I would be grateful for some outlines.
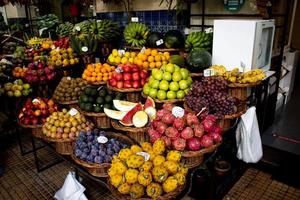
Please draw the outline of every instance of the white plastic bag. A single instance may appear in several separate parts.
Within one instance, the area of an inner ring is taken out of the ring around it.
[[[263,154],[262,147],[261,139],[256,114],[256,108],[254,107],[250,107],[245,114],[242,115],[236,131],[237,152],[237,157],[247,163],[256,163],[261,159]]]
[[[56,192],[54,198],[58,200],[87,200],[86,196],[84,195],[85,187],[84,187],[77,181],[75,177],[74,172],[69,172],[65,180],[64,184],[61,189]]]

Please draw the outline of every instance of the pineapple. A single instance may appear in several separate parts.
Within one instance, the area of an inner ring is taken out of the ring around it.
[[[131,155],[126,159],[126,163],[128,167],[133,168],[138,168],[143,165],[145,161],[143,156],[139,155],[131,154],[133,155]]]
[[[136,183],[132,185],[130,189],[130,194],[131,198],[137,199],[138,198],[142,197],[144,194],[144,187],[141,185],[137,183]]]
[[[124,183],[122,184],[118,187],[118,191],[122,194],[129,194],[131,185],[128,183]]]
[[[159,155],[163,154],[165,150],[165,144],[163,140],[161,139],[159,139],[155,141],[153,145],[153,150],[154,154]]]
[[[128,169],[125,173],[125,178],[126,182],[132,184],[137,182],[139,172],[135,169]]]
[[[147,161],[140,167],[140,171],[150,171],[153,167],[153,163],[151,161]]]
[[[157,166],[152,169],[152,174],[155,181],[160,183],[166,180],[168,176],[168,173],[165,167],[161,166]]]
[[[154,166],[158,166],[164,163],[165,161],[165,157],[161,155],[156,155],[158,156],[155,156],[153,160],[153,164]]]
[[[142,144],[141,142],[141,146],[143,150],[147,152],[152,151],[152,147],[151,143],[147,142],[143,142]]]
[[[148,196],[150,196],[150,197],[155,199],[156,198],[162,195],[163,191],[161,185],[157,183],[150,183],[147,187],[146,191]]]
[[[134,153],[128,148],[123,148],[125,149],[121,149],[118,155],[119,155],[119,158],[124,161],[131,155]]]
[[[131,148],[130,148],[134,155],[135,154],[138,152],[142,152],[143,151],[141,147],[137,145],[132,145]]]
[[[169,177],[163,182],[162,187],[163,185],[163,190],[167,193],[174,191],[178,186],[178,182],[174,176],[171,176]]]
[[[167,162],[163,162],[165,163],[163,164],[166,169],[167,169],[168,173],[173,175],[177,173],[179,169],[179,164],[177,162],[171,161],[165,161]]]
[[[144,186],[145,186],[149,185],[152,181],[152,177],[151,173],[147,171],[142,171],[144,172],[140,172],[138,175],[138,183]]]
[[[166,159],[169,161],[181,162],[180,161],[181,157],[181,153],[179,151],[175,150],[172,150],[168,152]]]
[[[148,160],[152,161],[153,161],[153,160],[155,156],[154,152],[152,151],[154,150],[151,150],[147,152],[150,156],[150,159]]]
[[[118,158],[118,156],[117,155],[113,155],[111,163],[114,163],[122,161]]]

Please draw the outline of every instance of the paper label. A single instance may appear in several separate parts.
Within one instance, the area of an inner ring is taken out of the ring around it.
[[[138,17],[131,17],[131,22],[138,22],[139,21]]]
[[[39,29],[39,35],[41,36],[43,31],[47,29],[48,28],[41,28],[43,29]]]
[[[213,32],[213,28],[209,27],[211,28],[207,28],[203,31],[206,33],[212,33]]]
[[[52,50],[55,49],[55,45],[52,45],[51,48]]]
[[[123,49],[119,49],[118,52],[119,55],[122,56],[125,54],[125,50]]]
[[[213,70],[211,69],[205,69],[203,72],[203,76],[206,77],[212,76],[213,74]]]
[[[74,109],[76,108],[71,108],[68,113],[72,116],[76,116],[74,115],[78,114],[78,110]]]
[[[76,26],[75,29],[76,31],[80,31],[81,30],[80,26]]]
[[[108,138],[104,136],[99,136],[97,139],[98,143],[104,144],[108,142]]]
[[[71,76],[70,78],[68,75],[67,80],[71,80]]]
[[[33,51],[33,48],[32,48],[30,49],[29,50],[29,51]]]
[[[163,40],[164,39],[161,39],[156,41],[156,45],[158,46],[164,43]]]
[[[97,23],[101,22],[103,20],[97,20]]]
[[[84,52],[87,52],[88,51],[88,47],[84,46],[80,49]]]
[[[32,103],[40,103],[40,101],[39,100],[35,98],[35,99],[32,100]]]
[[[118,73],[122,73],[123,71],[121,67],[118,67],[114,70]]]
[[[150,158],[150,154],[146,152],[137,152],[136,154],[144,157],[145,161],[148,161]]]
[[[146,49],[147,48],[143,47],[140,52],[140,53],[144,54]]]
[[[180,117],[180,118],[184,116],[184,109],[178,106],[175,106],[174,108],[173,106],[172,113],[175,117]]]
[[[12,83],[17,84],[18,84],[18,80],[16,80]]]

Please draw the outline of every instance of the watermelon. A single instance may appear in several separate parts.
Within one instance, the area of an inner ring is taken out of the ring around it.
[[[155,109],[155,104],[154,100],[150,97],[147,97],[147,99],[144,105],[144,109],[148,108],[149,107],[154,107]]]
[[[185,61],[184,57],[183,57],[179,55],[172,55],[169,60],[169,63],[175,64],[181,67],[185,67]]]
[[[122,119],[120,122],[122,125],[127,126],[132,126],[133,124],[132,119],[134,115],[136,112],[144,110],[143,109],[143,108],[142,104],[139,103],[129,111],[127,113]]]
[[[187,67],[189,71],[194,72],[201,72],[205,69],[211,66],[211,54],[207,51],[200,49],[194,49],[188,54],[187,59]]]
[[[167,49],[168,48],[182,48],[184,47],[184,43],[185,43],[183,34],[180,31],[176,30],[171,30],[167,32],[166,32],[164,36],[164,43]]]
[[[151,32],[148,37],[147,40],[146,46],[152,48],[161,48],[165,45],[163,43],[159,45],[158,46],[156,42],[159,40],[163,38],[161,33],[157,32]]]

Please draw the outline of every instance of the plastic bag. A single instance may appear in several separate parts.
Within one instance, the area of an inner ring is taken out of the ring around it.
[[[256,163],[261,159],[263,154],[260,133],[256,115],[256,108],[254,107],[250,107],[245,114],[242,115],[236,131],[237,152],[237,157],[247,163]]]

